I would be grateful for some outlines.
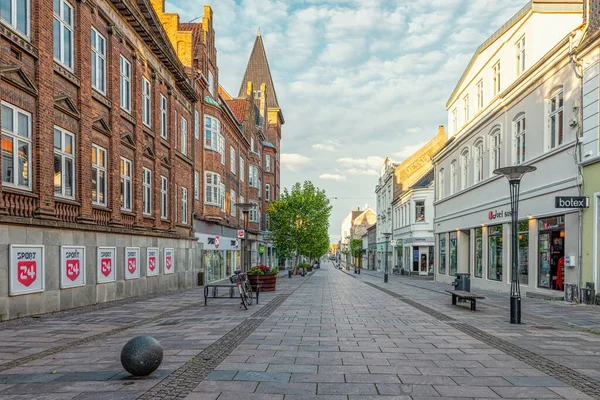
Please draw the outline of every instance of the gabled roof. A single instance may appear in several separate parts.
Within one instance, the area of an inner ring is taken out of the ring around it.
[[[411,189],[416,189],[425,188],[429,187],[434,180],[435,175],[434,173],[434,169],[432,168],[424,175],[413,185],[412,184]]]
[[[261,83],[266,83],[267,103],[267,108],[280,108],[277,98],[264,46],[259,29],[253,48],[245,73],[243,80],[242,80],[238,97],[246,97],[247,82],[252,82],[255,87],[260,87]]]
[[[244,123],[247,101],[244,99],[234,99],[232,100],[227,100],[226,102],[229,107],[235,116],[239,123]]]
[[[233,99],[229,93],[220,85],[218,85],[218,91],[222,98],[228,101]]]
[[[277,148],[271,143],[267,141],[263,141],[263,146],[268,147],[275,149]]]

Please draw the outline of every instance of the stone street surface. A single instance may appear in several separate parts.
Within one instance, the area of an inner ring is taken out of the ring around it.
[[[365,271],[360,275],[338,270],[327,263],[311,275],[289,279],[285,273],[278,277],[277,292],[261,294],[260,303],[244,311],[236,299],[210,300],[206,307],[200,288],[72,315],[66,314],[0,324],[0,399],[170,399],[174,398],[204,400],[251,399],[370,399],[376,397],[395,399],[457,398],[470,399],[571,399],[600,398],[600,335],[594,333],[600,325],[598,308],[523,298],[523,325],[517,326],[508,324],[508,297],[482,291],[487,298],[479,302],[477,312],[471,312],[466,305],[452,306],[444,290],[449,287],[433,282],[392,275],[388,284],[374,271]],[[165,351],[163,365],[147,378],[133,378],[123,371],[119,359],[121,347],[131,338],[138,335],[150,335],[160,341]]]

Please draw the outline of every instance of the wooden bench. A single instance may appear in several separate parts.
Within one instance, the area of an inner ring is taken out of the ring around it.
[[[204,287],[204,291],[205,305],[207,305],[207,301],[209,297],[209,289],[212,288],[212,298],[230,298],[239,297],[239,290],[236,284],[205,284]],[[229,289],[229,297],[223,296],[219,296],[218,291],[219,288]],[[258,304],[259,295],[260,291],[260,287],[257,287],[253,293],[255,300],[256,304]]]
[[[452,305],[457,305],[457,298],[463,299],[471,302],[471,311],[476,311],[476,299],[485,299],[485,297],[480,295],[468,292],[463,291],[451,290],[445,290],[452,295]]]

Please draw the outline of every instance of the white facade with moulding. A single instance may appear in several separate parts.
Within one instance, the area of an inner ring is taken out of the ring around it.
[[[571,1],[543,3],[533,0],[481,45],[447,103],[451,136],[445,148],[434,156],[436,184],[435,221],[436,247],[435,268],[437,281],[452,282],[454,272],[470,272],[472,289],[483,288],[508,292],[510,288],[510,219],[509,185],[505,177],[494,176],[493,169],[518,164],[534,165],[538,170],[525,176],[522,181],[519,216],[520,260],[520,278],[523,292],[535,292],[553,297],[562,296],[561,289],[570,285],[579,286],[579,209],[555,209],[555,196],[580,196],[576,151],[579,134],[579,81],[570,63],[569,53],[570,37],[581,23],[582,4]],[[465,108],[464,99],[472,102]]]

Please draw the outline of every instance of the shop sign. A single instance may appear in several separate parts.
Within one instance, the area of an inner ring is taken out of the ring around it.
[[[159,274],[159,248],[147,248],[147,269],[146,276],[155,276]]]
[[[230,246],[237,249],[239,244],[239,240],[237,239],[233,239],[231,240],[230,241]]]
[[[28,245],[14,245],[10,244],[10,296],[17,295],[40,292],[44,291],[45,286],[44,265],[44,246]]]
[[[238,229],[237,234],[238,239],[243,239],[245,235],[245,231],[243,230],[239,230]]]
[[[174,273],[174,249],[172,248],[165,248],[164,251],[164,274],[170,274]]]
[[[555,197],[555,208],[563,209],[574,208],[578,208],[582,209],[585,208],[589,208],[589,197],[575,196],[568,196],[566,197]]]
[[[139,262],[140,247],[125,247],[125,280],[132,279],[136,279],[140,277]]]
[[[506,218],[508,218],[512,216],[512,211],[494,210],[493,211],[489,211],[488,215],[488,219],[491,220]]]
[[[60,267],[61,274],[60,277],[60,288],[63,289],[84,286],[86,282],[86,278],[85,265],[86,265],[85,250],[85,246],[61,246]]]
[[[116,252],[116,247],[97,247],[97,283],[103,283],[112,282],[116,280],[115,266]]]
[[[263,245],[259,245],[258,248],[258,253],[260,254],[264,254],[266,250],[266,247]]]
[[[391,246],[395,247],[397,244],[396,240],[392,240],[391,242]]]

